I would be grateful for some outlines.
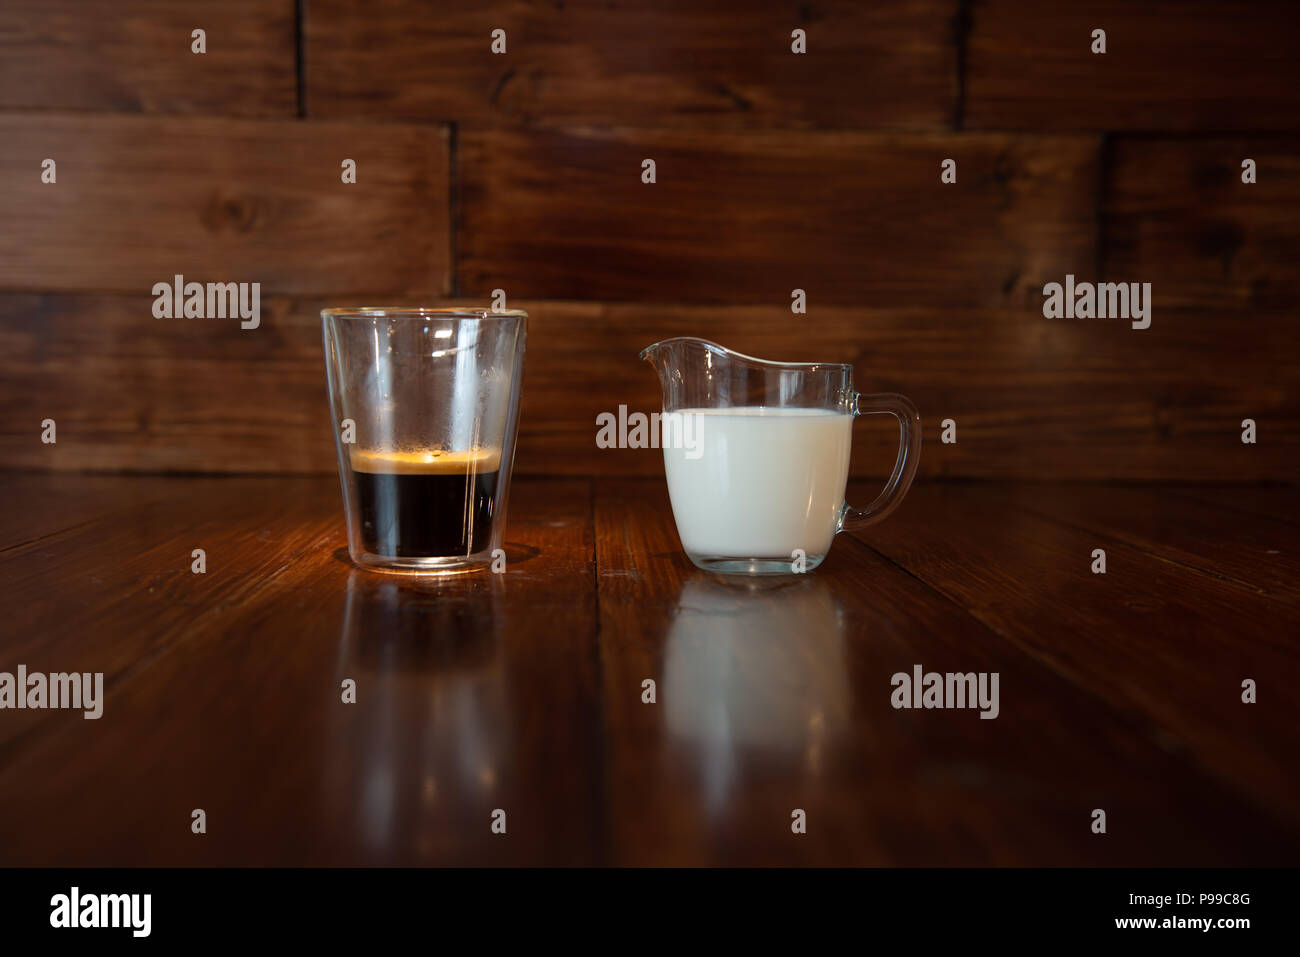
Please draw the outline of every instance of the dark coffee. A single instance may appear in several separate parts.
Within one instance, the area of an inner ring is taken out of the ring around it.
[[[354,449],[350,455],[360,512],[362,549],[374,555],[397,557],[465,557],[488,547],[496,504],[500,454],[487,449],[468,452],[386,452]]]

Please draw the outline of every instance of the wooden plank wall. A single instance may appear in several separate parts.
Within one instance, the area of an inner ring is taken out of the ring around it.
[[[10,0],[0,15],[0,467],[229,473],[333,470],[317,310],[367,300],[482,303],[498,287],[532,314],[518,469],[530,473],[652,474],[663,468],[653,450],[597,450],[594,440],[598,412],[657,408],[657,382],[636,351],[663,335],[696,334],[772,358],[852,360],[862,388],[909,393],[927,424],[923,477],[1246,482],[1295,479],[1300,463],[1300,373],[1293,358],[1300,255],[1300,21],[1283,2],[1034,4],[1025,0],[552,2],[285,0],[174,4],[153,0]],[[179,273],[192,280],[261,282],[263,322],[247,332],[231,321],[154,319],[151,286]],[[1043,318],[1042,287],[1070,273],[1083,280],[1152,282],[1153,324]],[[877,476],[891,463],[894,438],[882,420],[860,425],[854,473]],[[1241,419],[1257,421],[1258,444],[1241,444]],[[44,418],[58,421],[58,444],[39,442]],[[939,442],[940,420],[957,422],[957,444]],[[794,288],[807,291],[808,314],[790,313]],[[1256,160],[1258,183],[1241,183],[1242,159]],[[191,54],[192,30],[206,30],[207,54]],[[793,29],[806,31],[808,53],[790,53]],[[942,160],[956,160],[957,183],[940,183]],[[1107,53],[1090,52],[1095,28],[1106,29]],[[342,160],[356,160],[357,183],[341,182]],[[506,53],[491,53],[492,30],[506,30]],[[56,183],[40,181],[45,158],[57,161]],[[655,159],[657,182],[641,182],[643,159]]]

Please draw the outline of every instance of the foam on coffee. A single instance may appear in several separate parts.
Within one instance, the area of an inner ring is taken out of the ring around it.
[[[460,451],[436,449],[378,450],[349,446],[350,465],[354,470],[377,474],[461,474],[469,472],[497,472],[500,466],[501,450],[482,448]]]

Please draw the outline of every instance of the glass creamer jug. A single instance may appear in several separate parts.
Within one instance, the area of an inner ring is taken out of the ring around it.
[[[724,574],[796,574],[816,568],[824,559],[836,533],[879,522],[897,507],[912,482],[919,460],[922,430],[918,411],[908,398],[894,393],[863,395],[854,390],[852,365],[840,363],[790,363],[756,359],[700,338],[680,337],[657,342],[640,353],[658,372],[663,391],[662,444],[670,498],[679,535],[689,559],[700,568]],[[850,507],[845,501],[854,418],[859,414],[892,414],[899,420],[901,441],[892,476],[879,496],[863,510]]]

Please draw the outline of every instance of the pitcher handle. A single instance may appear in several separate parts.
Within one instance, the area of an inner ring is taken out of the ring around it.
[[[864,509],[852,508],[845,502],[837,532],[866,527],[884,519],[898,506],[911,485],[919,463],[922,435],[919,411],[907,397],[896,393],[883,393],[867,395],[854,393],[854,415],[889,413],[895,416],[900,424],[900,445],[892,475],[884,488],[872,503]]]

